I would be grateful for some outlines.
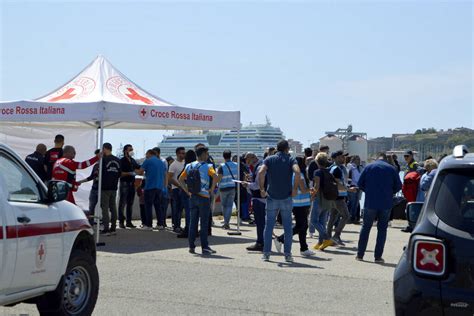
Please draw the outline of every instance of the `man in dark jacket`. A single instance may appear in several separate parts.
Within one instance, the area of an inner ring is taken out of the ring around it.
[[[401,189],[402,184],[398,174],[394,167],[388,163],[385,153],[380,153],[376,161],[366,166],[359,179],[358,184],[359,188],[365,192],[364,216],[358,244],[358,251],[356,259],[362,261],[366,250],[369,236],[374,221],[377,217],[377,237],[374,255],[376,263],[384,263],[382,256],[386,239],[388,224],[391,210],[393,206],[393,195]]]
[[[120,161],[116,156],[112,155],[112,145],[109,143],[104,143],[103,146],[102,171],[102,182],[101,189],[102,187],[101,197],[102,219],[104,227],[102,233],[108,235],[112,234],[116,235],[117,208],[116,200],[117,196],[118,182],[121,175],[121,168]],[[111,214],[111,220],[109,217],[109,209]],[[110,223],[110,229],[108,228]]]
[[[25,160],[27,164],[31,167],[44,183],[47,179],[47,177],[46,168],[44,162],[45,156],[47,149],[46,145],[42,144],[38,144],[35,152],[27,156]]]
[[[65,139],[63,135],[59,134],[55,136],[54,143],[54,147],[48,150],[45,155],[44,163],[46,167],[47,173],[47,180],[51,180],[52,179],[52,175],[53,169],[55,162],[63,156],[63,148]]]
[[[139,164],[134,160],[133,155],[133,145],[128,144],[123,147],[123,158],[120,160],[121,168],[120,189],[118,214],[119,218],[119,227],[124,229],[125,227],[134,228],[136,227],[132,224],[132,211],[135,195],[135,170],[140,168]],[[124,209],[126,205],[126,216],[124,216]]]

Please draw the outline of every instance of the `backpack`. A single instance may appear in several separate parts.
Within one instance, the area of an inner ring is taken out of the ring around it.
[[[339,194],[338,190],[338,186],[333,174],[331,174],[329,170],[323,167],[322,172],[323,176],[320,184],[321,190],[323,197],[327,200],[336,200]]]
[[[408,202],[412,202],[416,201],[416,197],[417,195],[421,177],[419,173],[415,171],[410,171],[412,172],[409,172],[405,175],[403,184],[402,188],[402,192],[404,196]]]
[[[195,168],[190,168],[189,172],[187,175],[186,180],[186,184],[188,188],[188,191],[193,194],[199,194],[201,191],[202,186],[201,183],[201,177],[199,169],[204,164],[202,163],[198,163]]]

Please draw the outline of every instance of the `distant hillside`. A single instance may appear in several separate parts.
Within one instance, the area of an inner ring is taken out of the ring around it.
[[[474,130],[472,129],[460,127],[462,128],[449,129],[445,131],[432,128],[422,129],[416,130],[414,134],[393,134],[392,137],[382,137],[369,140],[369,155],[371,156],[375,155],[377,151],[386,151],[394,149],[399,150],[413,150],[419,152],[418,157],[421,160],[428,156],[438,157],[443,154],[450,154],[454,146],[461,144],[466,145],[469,149],[469,151],[474,152]]]

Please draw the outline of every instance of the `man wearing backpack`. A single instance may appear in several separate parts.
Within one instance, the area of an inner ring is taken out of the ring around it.
[[[332,209],[336,208],[335,202],[338,196],[338,186],[336,180],[326,167],[329,165],[328,156],[325,152],[320,152],[316,157],[316,161],[318,168],[314,173],[314,186],[313,195],[314,201],[312,219],[314,216],[314,228],[319,232],[319,241],[314,247],[315,250],[323,250],[328,247],[334,245],[334,244],[327,232],[326,226],[328,219],[328,214]]]
[[[223,157],[225,162],[220,165],[218,169],[218,175],[219,189],[221,200],[222,209],[224,217],[224,222],[223,229],[230,229],[230,220],[232,213],[232,209],[236,192],[236,183],[232,180],[238,180],[238,164],[231,161],[232,155],[230,150],[225,150],[223,153]]]
[[[267,195],[266,216],[266,220],[264,234],[264,252],[262,260],[269,261],[272,244],[272,236],[274,227],[278,212],[281,214],[284,228],[284,247],[285,261],[289,263],[293,263],[293,258],[291,254],[292,238],[292,213],[293,205],[292,196],[296,196],[301,179],[297,176],[292,186],[293,173],[300,175],[300,169],[296,160],[289,155],[289,146],[288,141],[282,140],[277,145],[277,154],[267,157],[264,162],[258,173],[259,184],[262,197]],[[267,176],[268,186],[265,188],[265,176]]]
[[[386,239],[388,224],[391,210],[393,206],[393,195],[401,189],[402,185],[397,170],[386,161],[386,154],[380,153],[377,160],[369,165],[362,171],[358,184],[360,189],[365,192],[365,198],[363,220],[363,224],[360,233],[356,260],[362,261],[366,250],[369,236],[374,221],[377,217],[377,239],[374,254],[376,263],[384,263],[382,256]]]
[[[334,163],[330,169],[330,173],[334,176],[338,185],[338,195],[335,202],[337,206],[330,211],[330,216],[327,227],[327,232],[330,238],[332,234],[333,227],[338,218],[341,217],[335,231],[332,241],[339,246],[345,246],[340,237],[345,226],[350,217],[346,201],[348,191],[355,192],[355,188],[347,189],[346,175],[347,173],[344,166],[346,156],[348,155],[341,150],[332,153],[331,158],[333,159]]]
[[[217,175],[213,167],[207,163],[209,156],[207,147],[200,147],[196,149],[197,161],[191,163],[186,166],[179,178],[181,185],[190,198],[190,217],[189,240],[189,252],[195,255],[195,241],[198,228],[198,220],[201,224],[200,235],[202,254],[212,254],[217,253],[209,247],[208,240],[208,233],[209,219],[211,215],[211,205],[210,200],[211,192],[213,192],[218,181]],[[212,184],[210,184],[210,179],[212,179]]]

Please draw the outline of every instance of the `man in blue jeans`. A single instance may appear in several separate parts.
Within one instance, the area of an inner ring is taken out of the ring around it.
[[[218,175],[219,189],[224,219],[223,229],[230,229],[230,221],[232,213],[232,210],[236,193],[236,183],[232,180],[239,180],[238,173],[238,167],[237,163],[231,161],[232,155],[231,150],[225,150],[223,153],[223,157],[225,162],[220,165],[218,169]]]
[[[296,196],[298,186],[301,179],[297,176],[292,186],[292,179],[293,173],[300,175],[300,170],[296,160],[289,155],[289,145],[286,140],[282,140],[277,145],[277,154],[267,157],[258,173],[259,184],[262,197],[268,196],[266,208],[266,220],[264,234],[264,247],[262,260],[269,261],[272,244],[272,235],[278,212],[281,214],[284,230],[284,247],[285,261],[289,263],[294,262],[291,254],[292,238],[292,213],[293,205],[292,196]],[[267,176],[267,185],[265,188],[265,176]]]
[[[141,166],[142,167],[135,172],[140,175],[146,174],[146,181],[144,190],[144,194],[146,219],[146,225],[140,229],[149,231],[154,229],[152,228],[153,214],[153,206],[157,214],[162,206],[162,190],[168,185],[167,176],[167,167],[163,161],[158,158],[154,150],[148,150],[146,154],[146,159]]]
[[[377,237],[374,255],[376,263],[384,263],[382,256],[386,239],[388,224],[393,203],[393,195],[400,190],[402,186],[399,175],[393,166],[388,163],[385,153],[380,153],[377,160],[366,167],[362,172],[358,182],[359,188],[365,192],[365,198],[363,222],[359,238],[356,260],[362,261],[366,250],[369,236],[374,221],[377,217]]]
[[[210,248],[208,242],[208,233],[209,223],[211,216],[211,204],[210,197],[215,188],[218,181],[217,175],[212,165],[207,163],[209,156],[207,147],[202,146],[196,149],[197,161],[191,163],[186,166],[184,171],[180,175],[179,180],[186,193],[190,196],[190,224],[188,236],[189,244],[189,252],[195,255],[195,244],[196,234],[198,230],[198,220],[201,224],[200,235],[202,254],[213,254],[217,252]],[[201,183],[197,183],[198,189],[194,192],[194,186],[189,184],[197,184],[191,183],[193,179]],[[195,172],[199,172],[199,177],[195,177]],[[190,183],[186,183],[189,176],[190,178]]]

